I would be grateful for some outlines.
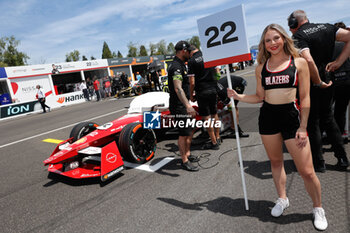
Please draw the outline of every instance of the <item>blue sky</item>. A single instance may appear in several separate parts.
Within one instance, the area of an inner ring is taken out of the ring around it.
[[[26,53],[30,58],[27,63],[34,64],[64,62],[66,53],[76,50],[87,57],[101,58],[103,41],[106,41],[112,51],[120,51],[125,57],[127,53],[127,43],[132,42],[138,46],[143,45],[148,49],[150,43],[156,43],[163,39],[167,43],[189,38],[198,34],[197,19],[207,16],[243,3],[245,8],[248,38],[250,45],[257,44],[264,27],[271,23],[277,23],[288,29],[286,19],[291,12],[297,9],[305,10],[311,22],[327,22],[332,23],[342,20],[346,25],[350,26],[350,5],[349,0],[334,0],[330,1],[316,0],[305,1],[299,0],[254,0],[239,1],[235,0],[204,0],[200,1],[186,0],[113,0],[107,1],[93,0],[0,0],[0,7],[1,11],[0,18],[0,37],[14,35],[21,43],[18,50]]]

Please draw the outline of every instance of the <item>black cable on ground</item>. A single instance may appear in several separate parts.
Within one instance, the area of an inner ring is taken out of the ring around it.
[[[202,166],[205,164],[209,162],[210,160],[209,156],[212,154],[208,152],[205,152],[199,155],[200,161],[197,162],[198,166],[206,170],[206,169],[210,169],[217,166],[220,162],[222,156],[227,153],[231,151],[233,151],[237,150],[237,147],[236,147],[223,152],[218,156],[218,160],[215,164],[208,167]],[[249,145],[241,147],[241,149],[244,148],[249,148],[257,146],[262,145],[262,143],[259,144]],[[174,151],[171,151],[175,154],[175,158],[177,156],[182,157]],[[168,150],[163,148],[157,147],[157,149]],[[206,160],[203,162],[201,162],[203,158],[204,159]],[[239,167],[239,162],[238,165]]]

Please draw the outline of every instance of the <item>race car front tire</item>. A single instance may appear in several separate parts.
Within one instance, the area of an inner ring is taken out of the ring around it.
[[[133,163],[142,164],[152,159],[154,155],[156,148],[156,144],[157,142],[155,132],[151,129],[144,129],[142,123],[132,123],[125,126],[121,132],[119,137],[118,146],[121,154],[124,159],[128,161]]]
[[[98,124],[97,124],[93,122],[81,122],[74,126],[70,134],[70,138],[73,137],[73,142],[74,142],[79,139],[83,137],[93,131],[98,127]]]

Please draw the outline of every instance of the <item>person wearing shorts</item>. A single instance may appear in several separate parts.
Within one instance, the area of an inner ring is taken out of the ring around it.
[[[282,26],[275,24],[270,24],[263,31],[259,45],[258,62],[255,73],[257,82],[256,93],[252,95],[238,94],[233,89],[228,89],[228,96],[241,101],[249,103],[259,103],[263,102],[260,112],[259,119],[259,129],[260,135],[270,162],[273,180],[278,196],[275,206],[271,210],[272,217],[280,217],[289,205],[289,201],[286,191],[286,173],[284,168],[283,151],[283,143],[284,143],[303,181],[306,189],[313,202],[313,223],[316,229],[321,230],[325,230],[328,224],[321,201],[321,185],[314,169],[308,133],[306,129],[307,125],[310,106],[310,75],[307,61],[299,56],[298,50],[294,46],[293,40],[289,36]],[[297,107],[296,102],[300,102],[300,112]]]
[[[300,125],[300,118],[299,113],[300,115],[299,109],[297,103],[277,104],[270,104],[264,101],[262,107],[260,108],[259,123],[259,133],[262,135],[272,135],[280,133],[284,141],[285,140],[295,138],[296,133]]]
[[[187,120],[183,118],[191,117],[195,117],[196,113],[192,106],[189,102],[189,82],[187,74],[187,69],[184,63],[189,59],[190,53],[190,46],[188,42],[184,41],[179,41],[175,46],[176,55],[175,56],[172,63],[168,66],[168,77],[170,96],[169,103],[169,107],[171,114],[175,116],[175,120]],[[191,143],[192,137],[192,129],[184,127],[178,126],[179,132],[178,144],[180,155],[182,159],[181,167],[188,171],[199,171],[198,167],[191,163],[190,150]]]
[[[203,121],[218,121],[217,108],[217,93],[216,89],[217,83],[216,72],[215,68],[204,68],[204,63],[202,53],[193,45],[191,45],[191,51],[190,55],[191,57],[188,62],[189,71],[188,75],[190,78],[190,90],[191,100],[193,101],[197,100],[199,110],[199,114],[202,118]],[[220,128],[213,128],[210,123],[207,131],[211,141],[203,145],[202,149],[208,149],[219,150],[219,143],[221,143],[220,132]]]

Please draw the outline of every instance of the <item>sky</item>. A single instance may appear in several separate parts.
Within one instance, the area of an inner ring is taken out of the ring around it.
[[[288,31],[287,18],[293,10],[302,9],[307,13],[310,22],[319,23],[333,23],[341,21],[350,27],[350,5],[349,0],[311,0],[307,1],[297,0],[248,0],[244,1],[232,0],[204,0],[198,1],[188,0],[72,0],[0,0],[0,37],[8,37],[12,35],[21,42],[17,49],[27,54],[30,58],[26,63],[31,64],[45,64],[63,62],[67,53],[77,50],[88,58],[93,57],[100,60],[102,53],[102,47],[105,40],[113,53],[120,51],[125,58],[129,50],[127,45],[131,42],[138,47],[144,45],[148,50],[150,42],[154,44],[164,39],[167,44],[171,42],[175,44],[178,40],[188,39],[194,36],[198,36],[197,20],[206,16],[243,4],[245,10],[247,35],[250,46],[258,44],[263,29],[269,24],[278,23]]]

